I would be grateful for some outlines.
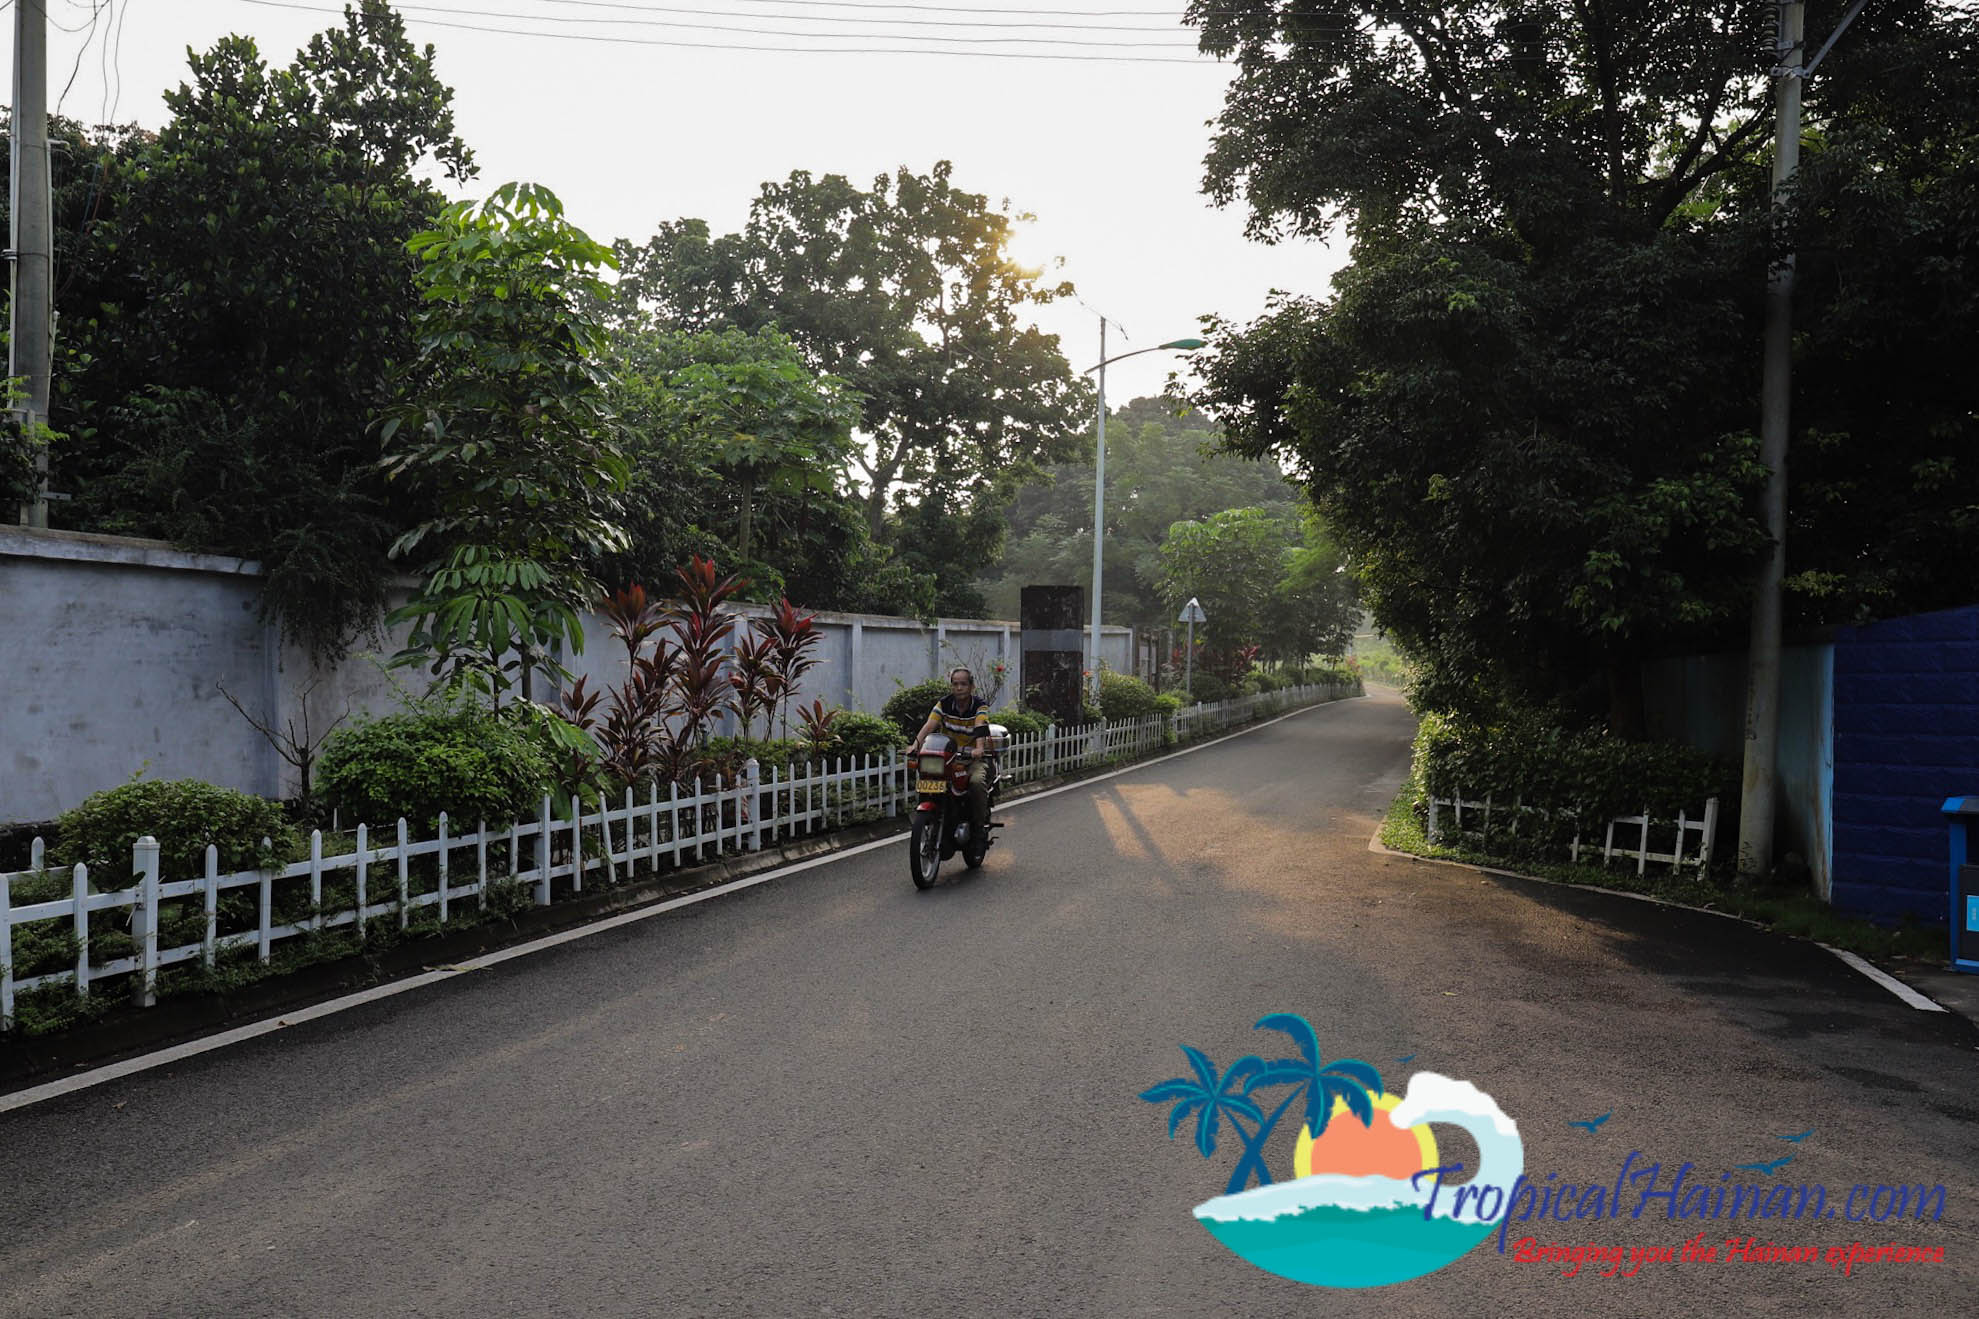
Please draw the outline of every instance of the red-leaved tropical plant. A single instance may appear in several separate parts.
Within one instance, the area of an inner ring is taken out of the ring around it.
[[[733,616],[720,612],[720,605],[748,585],[748,580],[735,576],[721,578],[714,562],[694,555],[687,566],[676,571],[681,585],[681,600],[668,621],[676,637],[677,659],[673,683],[675,710],[681,722],[674,737],[677,764],[700,749],[708,725],[732,707],[734,691],[727,680],[725,646],[737,623]]]
[[[771,643],[773,668],[780,687],[779,695],[784,703],[783,732],[788,736],[788,702],[797,693],[802,676],[819,663],[819,659],[809,653],[824,639],[812,615],[801,614],[785,596],[769,617],[754,621],[751,627]]]
[[[808,707],[800,705],[797,710],[801,723],[804,742],[815,752],[821,752],[833,739],[833,725],[844,711],[836,708],[827,708],[821,699],[815,699]]]
[[[753,737],[753,720],[758,712],[773,712],[783,689],[781,677],[774,665],[774,643],[770,637],[757,635],[738,639],[734,649],[728,680],[733,693],[733,703],[741,720],[743,738]]]

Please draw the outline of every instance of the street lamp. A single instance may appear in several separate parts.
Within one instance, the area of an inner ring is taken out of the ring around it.
[[[1198,338],[1184,338],[1108,358],[1106,354],[1106,318],[1100,317],[1100,361],[1081,374],[1097,373],[1097,444],[1095,478],[1095,509],[1090,626],[1089,690],[1096,701],[1100,687],[1101,625],[1101,591],[1103,562],[1105,435],[1106,408],[1105,397],[1105,369],[1110,363],[1144,353],[1165,350],[1193,351],[1204,346],[1204,341]]]

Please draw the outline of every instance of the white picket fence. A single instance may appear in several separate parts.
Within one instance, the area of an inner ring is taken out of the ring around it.
[[[328,855],[322,830],[311,833],[309,857],[285,866],[220,874],[216,847],[207,846],[201,875],[168,877],[161,872],[159,844],[147,835],[134,847],[131,887],[95,892],[85,864],[50,872],[42,838],[32,840],[30,870],[0,873],[0,1031],[13,1028],[17,994],[63,986],[86,998],[98,982],[131,976],[131,999],[141,1007],[155,1004],[160,970],[195,961],[211,971],[232,950],[249,948],[265,964],[282,941],[348,929],[361,944],[380,920],[406,932],[416,919],[444,927],[464,905],[479,916],[504,884],[538,905],[582,893],[587,884],[610,885],[870,819],[897,817],[911,808],[915,789],[905,756],[898,753],[813,764],[789,774],[750,762],[733,781],[649,789],[642,801],[629,788],[621,801],[593,800],[565,819],[554,818],[551,798],[543,797],[536,818],[455,835],[442,813],[435,838],[414,841],[403,818],[382,845],[365,824],[332,840]],[[1170,716],[1059,727],[1011,738],[1001,757],[1004,780],[1018,784],[1139,757],[1267,715],[1352,694],[1353,687],[1317,685],[1192,707]],[[15,932],[21,932],[37,965],[49,963],[65,929],[73,946],[60,949],[62,967],[16,978]],[[108,958],[93,958],[93,945],[117,944]],[[34,899],[14,905],[17,891]]]
[[[1604,840],[1599,849],[1605,868],[1616,858],[1635,858],[1637,875],[1645,874],[1649,861],[1667,865],[1677,871],[1690,864],[1701,876],[1709,870],[1718,821],[1719,801],[1715,796],[1708,799],[1699,817],[1680,810],[1674,820],[1663,820],[1664,825],[1674,829],[1672,852],[1652,851],[1651,836],[1656,823],[1645,807],[1639,815],[1615,817],[1606,822]],[[1481,835],[1489,835],[1494,804],[1490,794],[1480,801],[1465,801],[1460,788],[1456,798],[1429,797],[1428,842],[1438,845],[1442,840],[1440,812],[1447,808],[1454,818],[1452,827],[1459,832],[1465,831],[1464,811],[1480,817],[1473,827]],[[1569,848],[1570,859],[1577,864],[1584,850],[1591,857],[1597,848],[1582,842],[1582,835],[1577,829]],[[1635,847],[1616,846],[1616,826],[1635,829]],[[1501,802],[1494,808],[1516,821],[1521,814],[1535,811],[1515,800],[1508,812]],[[1686,853],[1690,834],[1698,834],[1698,843]]]

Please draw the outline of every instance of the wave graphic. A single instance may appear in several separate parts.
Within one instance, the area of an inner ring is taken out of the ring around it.
[[[1469,1197],[1461,1215],[1454,1212],[1452,1186],[1446,1183],[1438,1194],[1432,1178],[1417,1186],[1397,1178],[1322,1173],[1211,1199],[1194,1208],[1197,1219],[1227,1248],[1260,1268],[1302,1282],[1359,1289],[1409,1279],[1447,1265],[1489,1235],[1494,1220],[1478,1215],[1475,1197]],[[1425,1122],[1460,1126],[1472,1136],[1481,1154],[1473,1180],[1508,1191],[1523,1169],[1523,1149],[1516,1125],[1489,1096],[1470,1083],[1426,1072],[1411,1076],[1404,1099],[1391,1111],[1376,1110],[1374,1121],[1390,1120],[1401,1129]]]

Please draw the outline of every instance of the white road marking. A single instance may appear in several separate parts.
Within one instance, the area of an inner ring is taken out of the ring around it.
[[[0,1113],[8,1112],[259,1037],[505,962],[812,868],[904,841],[906,832],[844,848],[717,886],[626,912],[427,972],[294,1010],[257,1022],[0,1096]],[[1197,752],[1301,714],[1342,704],[1339,700],[1294,711],[1155,758],[1019,798],[998,808],[1004,812],[1027,803],[1148,768],[1183,755]]]
[[[1881,970],[1852,952],[1822,944],[1828,951],[1875,983],[1886,989],[1910,1007],[1924,1011],[1947,1012],[1946,1008]]]

